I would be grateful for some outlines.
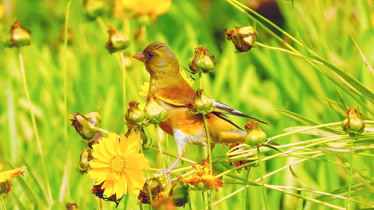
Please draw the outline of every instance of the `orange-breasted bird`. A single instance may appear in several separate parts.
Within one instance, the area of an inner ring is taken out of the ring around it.
[[[161,122],[158,124],[165,132],[174,137],[178,148],[177,158],[175,162],[168,168],[167,172],[170,172],[177,162],[183,156],[187,143],[206,146],[207,142],[206,134],[202,114],[196,114],[192,112],[191,107],[195,97],[196,92],[185,80],[180,73],[179,64],[175,55],[172,51],[166,44],[159,42],[155,42],[146,47],[143,51],[132,56],[145,64],[146,69],[150,75],[150,83],[148,95],[148,99],[152,98],[157,100],[155,101],[169,112],[169,116],[166,121]],[[260,121],[228,106],[213,100],[214,111],[206,115],[209,133],[211,137],[211,143],[245,143],[246,132],[225,117],[222,113],[230,114],[253,119]]]

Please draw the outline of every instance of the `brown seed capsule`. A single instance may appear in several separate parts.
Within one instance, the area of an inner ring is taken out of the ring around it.
[[[117,30],[114,26],[110,25],[109,27],[108,34],[108,39],[106,43],[106,49],[111,53],[113,53],[124,49],[128,47],[130,42],[129,41],[129,37],[125,34]]]
[[[362,115],[357,109],[353,108],[350,108],[346,110],[347,118],[342,122],[342,126],[344,131],[351,135],[356,135],[360,134],[364,131],[365,127],[365,123],[362,119]]]
[[[198,73],[205,72],[203,73],[211,72],[213,71],[215,66],[216,62],[214,55],[210,54],[207,50],[207,49],[201,46],[200,46],[196,48],[195,47],[194,55],[189,61],[189,69],[191,72],[192,73]]]
[[[247,144],[251,146],[257,146],[261,143],[265,142],[266,138],[266,133],[261,130],[262,129],[258,127],[258,122],[256,121],[251,121],[245,125],[245,128],[247,132],[246,141]]]
[[[196,92],[195,98],[192,104],[191,105],[191,110],[193,113],[206,115],[209,113],[214,111],[213,100],[207,97],[202,89],[198,89]]]
[[[257,36],[257,32],[255,30],[252,26],[245,26],[243,27],[235,27],[234,29],[230,29],[230,30],[225,29],[225,33],[227,37],[228,40],[233,42],[235,46],[236,49],[240,52],[245,52],[249,51],[252,47],[254,47]]]
[[[25,46],[30,44],[31,32],[31,31],[27,29],[22,26],[21,25],[20,21],[16,20],[12,26],[9,32],[9,35],[7,41],[5,42],[5,46],[8,47],[20,47]]]
[[[81,136],[84,139],[89,141],[94,138],[97,131],[98,133],[98,127],[100,123],[101,119],[101,117],[99,113],[95,112],[92,112],[85,115],[80,114],[82,113],[77,113],[73,115],[70,116],[70,120],[72,123],[72,125]]]

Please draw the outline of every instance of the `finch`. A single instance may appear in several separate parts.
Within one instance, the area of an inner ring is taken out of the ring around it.
[[[167,170],[169,173],[184,153],[187,143],[205,146],[207,143],[207,133],[206,135],[202,114],[196,114],[191,111],[191,106],[195,98],[196,92],[185,80],[180,73],[179,64],[175,55],[172,51],[166,44],[159,42],[155,42],[146,47],[144,50],[134,55],[134,58],[144,63],[146,69],[150,75],[150,82],[148,95],[148,99],[153,98],[159,105],[163,107],[169,112],[169,116],[166,121],[158,123],[161,129],[170,135],[174,137],[178,148],[177,159]],[[228,106],[213,100],[214,111],[206,115],[208,128],[209,133],[211,137],[211,143],[245,143],[246,132],[225,117],[222,113],[230,114],[257,120],[257,121],[265,123]]]

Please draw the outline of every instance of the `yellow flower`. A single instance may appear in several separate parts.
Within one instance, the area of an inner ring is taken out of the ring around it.
[[[113,133],[109,133],[107,137],[102,138],[96,145],[94,143],[92,152],[93,160],[90,164],[91,168],[89,171],[90,178],[94,179],[96,185],[101,185],[101,189],[103,190],[103,198],[109,198],[114,195],[116,201],[120,200],[127,192],[131,193],[135,190],[142,189],[145,181],[143,176],[142,169],[149,168],[149,164],[144,155],[139,153],[140,145],[140,140],[138,135],[131,135],[131,133],[127,139],[123,134],[119,137]]]
[[[149,89],[149,82],[144,82],[142,86],[141,84],[141,90],[139,91],[139,95],[144,98],[147,98]],[[193,86],[194,84],[194,80],[190,77],[188,77],[186,73],[184,72],[186,71],[180,71],[180,72],[182,76],[190,86]]]
[[[202,166],[196,165],[192,167],[196,170],[196,173],[191,175],[187,177],[180,176],[179,179],[180,180],[188,184],[190,184],[197,190],[202,190],[202,191],[214,188],[217,192],[219,187],[223,187],[223,183],[222,180],[216,178],[216,177],[210,174],[212,174],[212,170],[209,165],[210,164],[206,163]]]
[[[168,11],[173,1],[169,0],[116,0],[115,3],[114,13],[116,17],[120,17],[122,15],[120,15],[123,11],[127,11],[134,15],[135,17],[146,16],[151,17],[149,18],[154,19]]]
[[[25,171],[25,167],[20,167],[22,168],[19,168],[2,172],[0,174],[0,193],[4,192],[7,193],[9,192],[10,188],[11,185],[10,185],[9,181],[13,178],[19,175],[23,175],[24,171]],[[2,170],[3,166],[3,165],[0,164],[0,171]],[[3,190],[3,186],[6,186],[5,190],[4,188]],[[2,185],[5,184],[7,185]]]

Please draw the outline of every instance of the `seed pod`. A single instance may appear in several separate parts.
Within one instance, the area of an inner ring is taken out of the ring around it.
[[[196,92],[195,98],[192,104],[191,110],[193,113],[206,115],[209,113],[214,111],[213,100],[207,97],[202,89],[198,89]]]
[[[108,39],[106,43],[106,49],[111,53],[113,53],[124,49],[128,47],[130,43],[129,41],[129,37],[125,34],[117,30],[114,26],[110,25],[109,27],[108,34]]]
[[[92,19],[93,20],[99,16],[103,15],[107,10],[107,4],[105,0],[84,0],[83,2],[83,6],[84,12],[88,19]]]
[[[20,47],[25,46],[30,44],[31,32],[31,31],[27,29],[22,26],[21,25],[20,21],[16,20],[12,26],[9,32],[9,35],[7,41],[5,42],[5,46],[8,47]]]
[[[347,117],[342,123],[343,130],[347,133],[351,135],[356,135],[360,134],[364,131],[365,127],[365,123],[362,119],[362,115],[357,109],[353,108],[350,108],[346,110]]]
[[[82,174],[83,174],[87,173],[90,167],[89,163],[93,158],[91,152],[91,150],[87,148],[83,148],[80,155],[80,161],[77,170]]]
[[[225,33],[227,36],[228,41],[232,41],[235,46],[236,49],[240,52],[246,52],[250,50],[251,48],[255,46],[255,42],[257,37],[257,33],[253,27],[251,26],[246,26],[242,27],[235,27],[234,29],[230,29],[230,30],[225,29]]]
[[[179,180],[176,180],[172,182],[172,184],[173,186],[170,193],[171,197],[171,198],[176,206],[180,207],[185,205],[188,201],[188,192],[189,186],[185,183]]]
[[[125,119],[129,124],[133,124],[142,126],[143,125],[146,118],[145,111],[140,109],[139,107],[139,103],[135,101],[130,101],[128,110],[126,114]]]
[[[214,55],[210,54],[207,50],[207,49],[201,46],[195,48],[194,55],[194,57],[190,58],[189,61],[189,68],[192,74],[204,72],[205,73],[212,72],[214,69],[216,62]]]
[[[145,109],[146,115],[146,117],[151,123],[156,124],[160,122],[165,121],[168,117],[168,112],[165,108],[161,106],[152,98],[150,98],[150,99],[146,105]]]
[[[245,125],[245,128],[247,132],[246,140],[245,140],[248,145],[252,146],[256,146],[261,143],[265,142],[266,138],[266,133],[261,130],[258,126],[258,122],[256,121],[251,121]]]
[[[82,138],[86,140],[91,140],[95,135],[97,131],[98,133],[98,129],[101,119],[101,118],[100,114],[96,112],[92,112],[85,115],[81,115],[79,112],[75,114],[70,116],[70,120],[72,123],[72,125],[81,136]]]

